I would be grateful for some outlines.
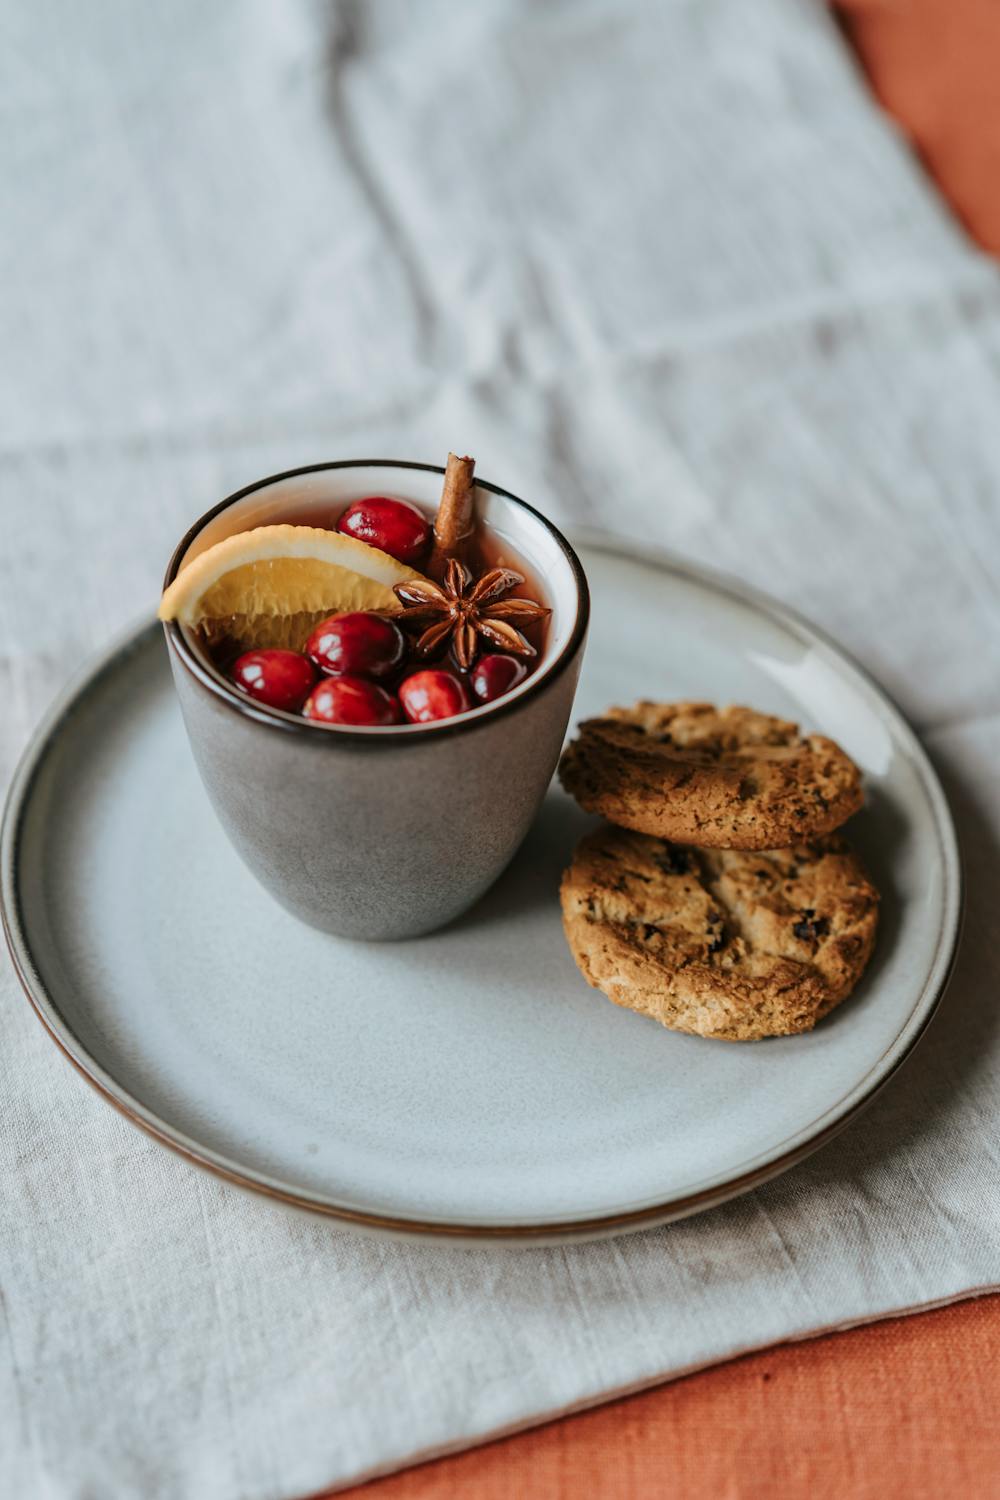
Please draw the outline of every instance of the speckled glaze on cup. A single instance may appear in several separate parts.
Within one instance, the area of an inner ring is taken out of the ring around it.
[[[523,840],[552,776],[562,746],[580,669],[589,615],[588,588],[580,561],[562,535],[531,506],[495,486],[477,479],[476,515],[530,564],[553,610],[542,660],[533,673],[507,696],[453,721],[382,728],[322,725],[260,706],[237,692],[196,647],[187,631],[172,622],[164,626],[173,675],[195,760],[218,817],[239,855],[264,887],[288,910],[317,928],[352,939],[402,939],[432,931],[458,916],[492,885]],[[167,569],[165,587],[186,561],[230,534],[286,519],[321,525],[354,499],[379,492],[433,506],[440,495],[441,467],[376,459],[313,466],[270,477],[239,491],[202,517],[181,541]]]

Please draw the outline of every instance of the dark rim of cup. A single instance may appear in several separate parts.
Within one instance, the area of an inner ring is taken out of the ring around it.
[[[421,744],[430,739],[470,732],[522,707],[553,681],[573,662],[586,635],[590,610],[589,590],[583,567],[567,539],[541,512],[510,492],[476,476],[476,486],[505,499],[539,520],[558,544],[572,572],[576,588],[576,616],[570,635],[557,656],[544,670],[532,674],[519,694],[482,707],[486,710],[427,725],[403,725],[372,728],[317,723],[283,711],[267,708],[238,693],[228,682],[200,659],[175,621],[163,622],[168,644],[183,667],[218,700],[248,718],[272,728],[311,736],[312,743],[321,743],[324,734],[328,742],[345,746],[361,743],[395,746],[408,741]],[[184,555],[206,525],[230,506],[249,495],[277,483],[300,475],[345,469],[378,467],[443,474],[444,466],[397,459],[356,459],[326,462],[298,467],[262,478],[226,497],[205,513],[189,528],[172,555],[164,579],[164,590],[174,580]]]

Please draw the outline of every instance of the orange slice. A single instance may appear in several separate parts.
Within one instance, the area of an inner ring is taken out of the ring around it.
[[[400,608],[392,586],[422,575],[380,550],[348,536],[319,528],[282,524],[256,528],[224,539],[184,566],[162,596],[158,618],[177,622],[200,634],[209,645],[223,642],[241,649],[280,647],[301,649],[314,625],[331,614],[359,610],[394,612]]]

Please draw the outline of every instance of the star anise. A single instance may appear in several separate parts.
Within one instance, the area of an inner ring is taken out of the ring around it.
[[[504,597],[525,580],[521,574],[509,568],[494,567],[475,580],[466,566],[453,557],[448,560],[441,585],[426,579],[412,579],[393,588],[404,609],[396,618],[402,626],[422,629],[415,646],[420,655],[430,655],[450,638],[457,665],[468,671],[476,657],[479,636],[500,650],[529,658],[537,652],[516,626],[534,623],[552,612],[534,601]]]

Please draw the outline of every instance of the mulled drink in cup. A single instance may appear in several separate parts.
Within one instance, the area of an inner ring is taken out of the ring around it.
[[[171,559],[161,608],[174,678],[195,760],[220,822],[247,866],[280,904],[317,928],[351,938],[406,938],[430,931],[457,917],[491,885],[518,848],[544,796],[561,749],[584,649],[589,607],[584,570],[569,543],[539,511],[498,487],[474,478],[471,461],[450,457],[448,468],[389,461],[353,461],[315,466],[264,479],[221,502],[190,529]]]

